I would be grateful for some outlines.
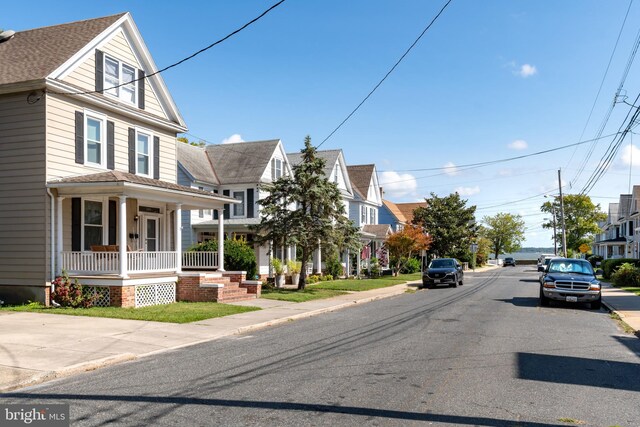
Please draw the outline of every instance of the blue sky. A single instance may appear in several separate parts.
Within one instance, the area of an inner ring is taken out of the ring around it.
[[[526,246],[551,246],[551,231],[541,229],[543,193],[557,193],[557,169],[562,168],[565,193],[579,193],[612,139],[598,141],[581,175],[576,176],[591,144],[480,168],[460,170],[456,166],[535,153],[593,138],[610,106],[639,31],[640,2],[633,3],[591,120],[587,121],[629,5],[629,0],[485,0],[453,0],[446,11],[372,97],[322,148],[343,149],[348,164],[376,163],[386,198],[398,202],[419,201],[432,192],[444,196],[456,190],[478,208],[478,220],[501,211],[523,215],[527,225]],[[189,127],[190,138],[219,144],[226,140],[256,140],[280,138],[289,152],[299,150],[307,133],[317,145],[345,118],[395,63],[446,1],[400,0],[288,0],[257,23],[192,60],[164,73],[164,78]],[[276,3],[272,1],[157,1],[149,2],[32,1],[3,3],[0,27],[17,31],[130,11],[159,68],[175,62],[226,35]],[[640,136],[631,150],[626,139],[607,173],[588,194],[605,210],[634,184],[640,184]],[[631,107],[617,103],[603,134],[615,133]],[[633,63],[624,87],[631,103],[640,90],[637,64]],[[449,166],[445,171],[412,171]]]

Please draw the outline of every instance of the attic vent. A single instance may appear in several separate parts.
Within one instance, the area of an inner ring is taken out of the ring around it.
[[[0,32],[0,43],[7,41],[13,37],[15,33],[15,31],[11,30],[7,30]]]

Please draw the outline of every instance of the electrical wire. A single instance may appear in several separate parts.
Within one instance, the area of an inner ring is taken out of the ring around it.
[[[430,28],[440,16],[448,6],[452,0],[448,0],[445,4],[417,38],[404,53],[386,74],[365,97],[330,134],[315,148],[319,148],[337,132],[357,111],[382,84],[396,68],[400,63],[408,54],[423,36]]]
[[[221,43],[235,35],[256,22],[266,15],[274,9],[282,4],[285,0],[280,0],[267,9],[255,18],[218,40],[190,55],[168,66],[139,78],[114,86],[103,89],[106,90],[117,88],[136,82],[140,81],[164,72],[181,64],[195,57]],[[62,93],[49,91],[50,93],[69,95],[83,95],[101,93],[100,91],[93,90],[91,91],[67,92]]]

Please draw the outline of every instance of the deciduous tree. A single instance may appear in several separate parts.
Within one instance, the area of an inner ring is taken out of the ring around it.
[[[490,241],[492,251],[497,261],[499,254],[509,252],[515,252],[519,250],[524,239],[525,223],[521,216],[508,213],[499,213],[493,216],[484,216],[483,221],[484,225],[481,229],[480,234]]]
[[[429,235],[425,233],[422,227],[411,225],[407,225],[401,230],[391,234],[387,238],[384,244],[390,255],[390,261],[394,267],[394,275],[397,275],[399,272],[414,255],[420,251],[428,249],[432,240]]]

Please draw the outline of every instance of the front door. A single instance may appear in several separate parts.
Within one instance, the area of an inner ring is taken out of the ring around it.
[[[143,223],[144,228],[143,232],[144,246],[144,250],[150,252],[154,252],[159,250],[159,218],[155,217],[145,216]]]

